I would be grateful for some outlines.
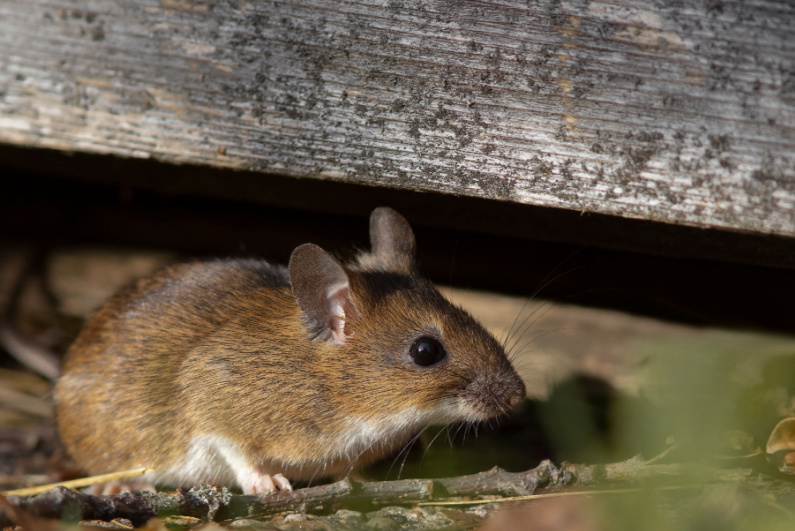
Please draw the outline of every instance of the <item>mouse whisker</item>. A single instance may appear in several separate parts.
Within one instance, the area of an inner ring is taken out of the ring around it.
[[[411,447],[419,440],[421,436],[431,425],[427,425],[408,441],[403,446],[400,451],[395,457],[387,472],[387,476],[388,478],[392,469],[403,454],[404,456],[398,474],[398,479],[405,465],[406,460],[409,454]]]
[[[507,353],[513,350],[518,342],[525,336],[528,330],[532,329],[533,325],[546,315],[551,309],[555,308],[560,305],[554,301],[547,300],[530,313],[516,330],[511,340],[510,344],[506,343],[504,347]],[[541,312],[535,319],[528,323],[526,322],[541,310]]]
[[[467,438],[471,432],[473,423],[468,423],[464,425],[464,430],[462,434],[462,444],[466,444]]]
[[[502,344],[504,349],[508,350],[506,346],[511,337],[511,335],[516,326],[517,322],[529,303],[534,300],[539,293],[545,288],[560,278],[568,274],[585,267],[586,266],[577,266],[561,273],[550,279],[549,276],[542,283],[525,302],[508,331]],[[567,257],[559,264],[552,269],[552,272],[579,251],[579,249]],[[536,312],[534,311],[522,321],[524,322]]]
[[[455,423],[451,422],[446,424],[446,438],[451,449],[454,445],[451,433],[451,428],[454,424]]]
[[[600,292],[611,291],[609,288],[594,288],[575,293],[560,300],[554,301],[547,301],[541,305],[528,316],[528,319],[530,317],[543,308],[545,310],[535,319],[525,327],[520,337],[524,336],[525,332],[531,328],[535,323],[539,321],[551,310],[582,296]],[[503,345],[507,353],[510,353],[515,347],[519,340],[518,338],[513,341],[512,347],[507,347],[507,342]],[[516,329],[515,333],[519,333],[525,325],[527,318],[525,318],[520,327]],[[510,360],[510,354],[508,354]]]
[[[467,423],[458,423],[458,426],[453,436],[454,439],[460,433],[463,428],[464,431],[464,436],[468,427]],[[465,436],[462,437],[465,438]]]
[[[319,463],[313,472],[307,484],[307,486],[312,486],[313,483],[322,468],[324,468],[325,463]]]
[[[431,440],[425,448],[423,452],[422,456],[420,460],[419,467],[421,467],[425,457],[431,446],[445,430],[445,426],[444,425]]]
[[[559,327],[540,331],[530,337],[528,341],[521,343],[521,349],[523,349],[537,340],[543,337],[556,332],[568,330],[572,330],[572,327]],[[526,330],[522,335],[518,338],[517,343],[514,344],[511,353],[519,345],[518,341],[523,339],[527,332]],[[510,354],[509,357],[510,360]]]

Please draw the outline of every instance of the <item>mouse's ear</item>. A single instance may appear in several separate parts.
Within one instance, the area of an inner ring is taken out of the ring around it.
[[[319,339],[332,341],[339,346],[345,342],[345,307],[351,307],[349,279],[341,263],[326,251],[314,244],[303,244],[293,251],[288,266],[292,290],[297,302],[305,317],[314,336]]]
[[[388,271],[409,274],[415,271],[415,261],[416,247],[414,234],[408,222],[393,209],[386,207],[379,207],[374,209],[370,217],[370,228],[371,252],[377,263]]]

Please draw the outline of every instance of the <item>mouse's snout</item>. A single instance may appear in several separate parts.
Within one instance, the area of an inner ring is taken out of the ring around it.
[[[508,392],[506,396],[508,407],[512,409],[518,406],[523,403],[526,397],[526,389],[524,384],[522,380],[517,377],[517,384]]]
[[[513,370],[479,375],[465,389],[465,399],[475,410],[478,417],[484,419],[503,414],[521,404],[525,400],[526,391],[524,383]]]

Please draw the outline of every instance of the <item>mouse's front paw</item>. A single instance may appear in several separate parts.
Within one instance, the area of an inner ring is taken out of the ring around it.
[[[283,491],[293,491],[292,487],[288,479],[281,474],[276,474],[272,476],[268,474],[252,474],[242,485],[244,493],[249,494],[255,493],[260,494],[265,494],[272,493],[278,490]]]

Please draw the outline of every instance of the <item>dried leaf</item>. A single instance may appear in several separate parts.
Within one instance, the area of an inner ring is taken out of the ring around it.
[[[768,455],[768,461],[775,466],[782,472],[786,474],[795,475],[795,417],[790,417],[782,420],[775,426],[768,440],[766,447],[766,451]]]

